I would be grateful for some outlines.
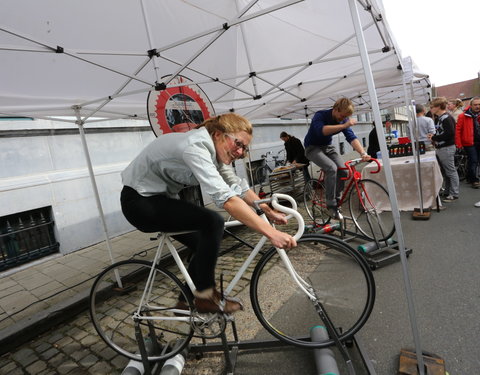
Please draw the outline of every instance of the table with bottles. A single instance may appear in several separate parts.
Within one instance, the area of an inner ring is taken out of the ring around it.
[[[405,156],[403,157],[390,158],[390,162],[395,186],[399,210],[404,211],[412,211],[416,208],[420,208],[420,200],[419,196],[415,165],[414,156]],[[434,151],[428,151],[420,157],[420,172],[423,202],[423,208],[436,207],[436,199],[442,186],[443,179],[439,165]],[[382,160],[378,159],[382,166],[380,173],[369,173],[376,170],[376,164],[372,163],[365,166],[362,171],[362,178],[374,180],[378,182],[388,190]]]

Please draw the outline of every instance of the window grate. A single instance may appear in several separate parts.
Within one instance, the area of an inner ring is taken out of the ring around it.
[[[5,216],[0,218],[0,271],[15,267],[17,266],[59,251],[59,243],[56,241],[54,233],[54,222],[51,218],[51,207],[46,207]]]

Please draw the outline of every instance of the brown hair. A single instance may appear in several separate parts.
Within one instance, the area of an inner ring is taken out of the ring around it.
[[[463,106],[463,102],[462,100],[457,98],[458,99],[452,99],[448,100],[448,103],[451,103],[455,105],[455,108],[462,108]]]
[[[339,98],[335,103],[333,107],[333,109],[340,113],[347,114],[348,116],[352,115],[354,111],[354,107],[352,102],[347,98]]]
[[[437,97],[433,99],[430,104],[430,107],[440,107],[441,110],[445,110],[448,102],[446,98],[444,97]]]
[[[211,135],[217,131],[224,133],[234,133],[238,132],[243,131],[252,136],[253,131],[253,127],[249,120],[242,116],[235,113],[228,113],[213,117],[208,119],[198,126],[198,128],[205,126],[207,130]]]

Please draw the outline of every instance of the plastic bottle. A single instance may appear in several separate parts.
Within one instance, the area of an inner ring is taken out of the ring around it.
[[[184,352],[182,352],[167,360],[164,364],[161,370],[160,375],[180,375],[183,369],[185,362]]]
[[[362,252],[364,253],[368,253],[378,249],[378,245],[376,241],[372,241],[358,246],[357,250]],[[390,238],[386,241],[389,246],[397,242]],[[380,246],[384,246],[385,245],[385,241],[379,241]]]
[[[143,375],[144,373],[144,368],[143,363],[135,360],[131,359],[128,363],[124,370],[122,371],[121,375]]]
[[[128,363],[127,365],[122,372],[121,375],[143,375],[145,371],[144,366],[142,362],[131,359]],[[154,346],[152,341],[149,336],[144,338],[145,349],[147,353],[148,354],[152,354],[154,351]]]
[[[338,375],[340,374],[333,351],[328,348],[323,348],[321,349],[314,349],[314,354],[317,371],[317,375]],[[323,326],[314,326],[310,331],[311,341],[323,341],[328,339],[328,334],[326,328]]]

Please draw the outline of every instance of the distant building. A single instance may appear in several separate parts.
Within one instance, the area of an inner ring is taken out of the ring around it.
[[[443,96],[449,99],[453,99],[457,98],[462,100],[464,103],[464,105],[468,103],[471,98],[475,96],[480,96],[480,71],[477,78],[469,80],[436,87],[433,88],[433,93],[434,97]]]

